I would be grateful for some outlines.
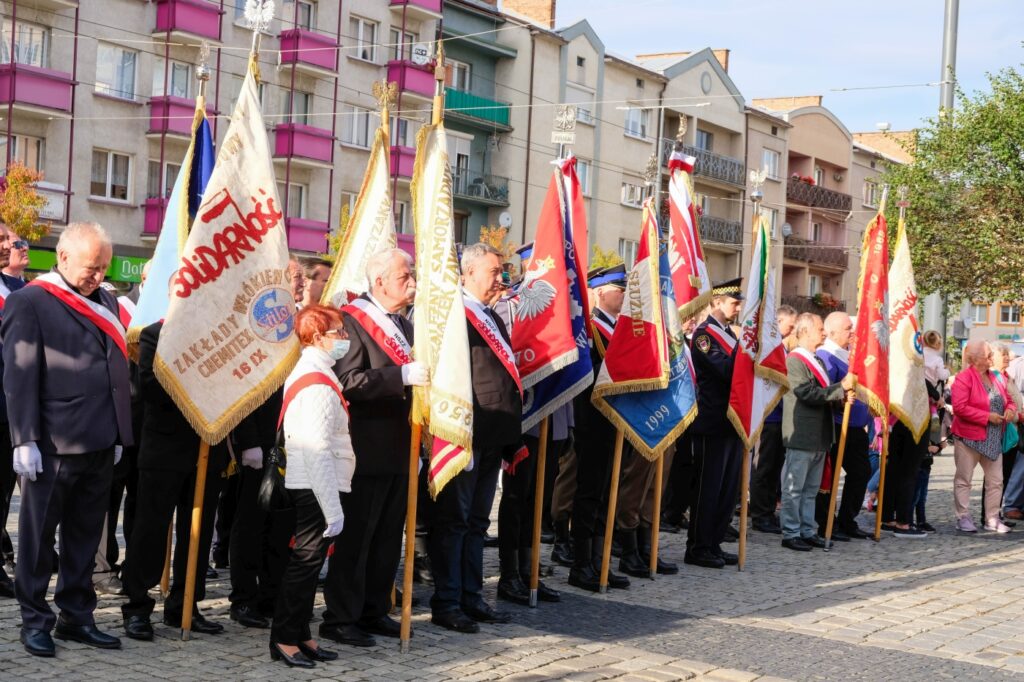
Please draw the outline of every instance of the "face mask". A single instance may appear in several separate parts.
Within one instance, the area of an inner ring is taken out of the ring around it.
[[[350,340],[346,339],[341,340],[334,340],[331,349],[327,351],[329,356],[336,361],[341,359],[348,353],[350,346]]]

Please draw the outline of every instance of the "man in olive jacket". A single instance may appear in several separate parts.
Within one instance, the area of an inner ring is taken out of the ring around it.
[[[809,551],[814,547],[824,547],[824,541],[816,535],[815,498],[820,485],[825,456],[835,439],[832,404],[843,399],[853,400],[854,377],[850,373],[840,382],[830,383],[826,369],[814,352],[825,338],[822,318],[810,313],[803,313],[797,319],[794,333],[798,346],[787,357],[787,370],[791,390],[783,398],[782,438],[786,449],[786,459],[782,473],[782,504],[780,514],[784,547],[798,551]]]

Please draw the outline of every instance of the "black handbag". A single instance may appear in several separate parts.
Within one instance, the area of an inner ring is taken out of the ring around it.
[[[261,509],[268,512],[287,509],[291,507],[290,497],[285,486],[285,477],[287,461],[287,456],[282,441],[282,434],[279,432],[277,441],[264,458],[263,475],[258,492],[258,503]]]

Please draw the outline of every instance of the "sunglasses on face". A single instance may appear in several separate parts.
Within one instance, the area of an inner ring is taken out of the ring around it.
[[[21,249],[29,249],[29,243],[25,240],[17,240],[12,243],[12,248]]]

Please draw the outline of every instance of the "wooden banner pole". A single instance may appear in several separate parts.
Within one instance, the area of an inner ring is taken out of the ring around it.
[[[657,568],[659,545],[660,522],[662,498],[664,471],[664,453],[655,462],[654,494],[651,527],[649,569],[652,580],[657,574]]]
[[[747,527],[748,523],[749,494],[752,451],[751,447],[745,447],[743,454],[740,487],[740,509],[737,570],[742,571],[745,565],[748,533]]]
[[[410,649],[414,565],[417,503],[418,499],[418,484],[420,449],[422,426],[413,422],[410,445],[407,498],[405,563],[403,572],[400,635],[400,649],[402,653],[408,653]]]
[[[547,447],[550,424],[550,418],[545,416],[540,423],[534,497],[534,512],[532,532],[530,590],[529,607],[537,607],[540,573],[540,545],[544,495],[544,487]]]
[[[889,440],[889,425],[888,414],[886,414],[882,421],[882,441],[879,467],[879,485],[876,504],[876,517],[874,539],[876,542],[880,541],[885,487],[885,482]]]
[[[170,575],[172,556],[172,535],[174,527],[174,522],[173,517],[168,528],[166,547],[165,560],[161,578],[160,587],[161,597],[166,598],[169,593]]]
[[[830,551],[832,546],[832,537],[835,513],[837,503],[839,479],[844,458],[852,404],[844,396],[844,409],[836,460],[832,478],[824,542],[825,544],[824,551]]]
[[[196,479],[192,510],[191,525],[183,608],[181,618],[181,637],[183,641],[189,641],[192,621],[197,575],[197,566],[202,519],[202,515],[210,445],[205,440],[201,440],[196,470]]]
[[[610,568],[611,551],[620,474],[624,436],[624,432],[620,428],[616,434],[612,466],[609,499],[603,542],[602,560],[600,572],[599,589],[600,593],[606,593],[608,588],[608,576]]]

